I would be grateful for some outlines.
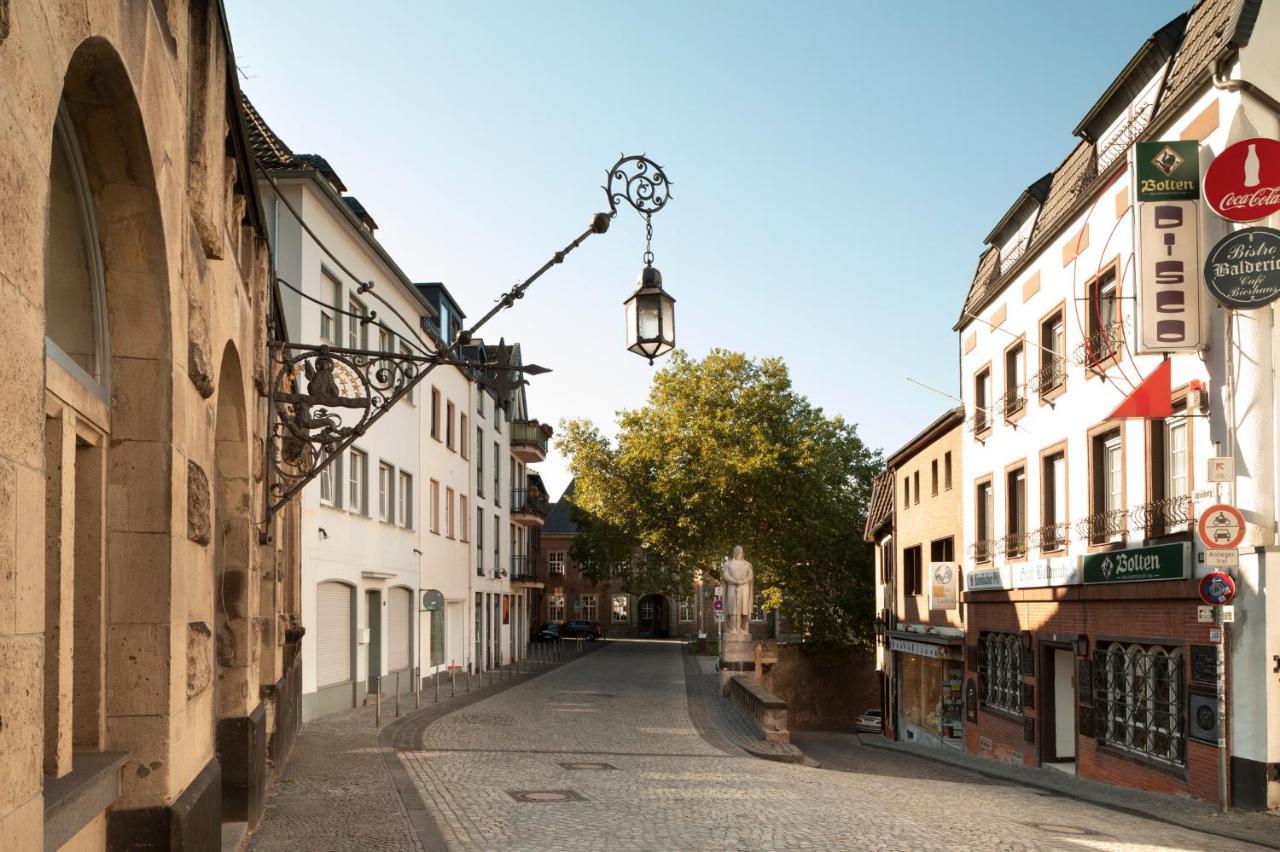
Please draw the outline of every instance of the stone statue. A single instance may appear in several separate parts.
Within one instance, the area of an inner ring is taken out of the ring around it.
[[[743,550],[741,546],[734,546],[733,557],[724,561],[721,567],[721,573],[725,588],[725,600],[724,604],[726,629],[727,633],[749,633],[749,622],[754,603],[753,592],[753,572],[751,563],[743,558]]]

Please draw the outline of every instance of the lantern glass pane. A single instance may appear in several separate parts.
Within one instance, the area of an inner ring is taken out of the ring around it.
[[[661,300],[662,306],[662,336],[665,342],[669,344],[674,344],[675,340],[674,299],[668,296],[664,293]]]
[[[643,294],[638,297],[638,337],[642,340],[651,340],[660,338],[660,320],[661,312],[660,297],[656,294]]]
[[[625,329],[626,342],[629,348],[633,348],[636,344],[637,324],[637,297],[633,296],[625,302],[625,311],[626,331]]]

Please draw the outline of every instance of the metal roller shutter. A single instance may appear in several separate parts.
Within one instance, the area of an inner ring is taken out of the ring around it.
[[[390,592],[388,604],[388,655],[389,669],[393,671],[409,668],[412,660],[412,643],[411,614],[413,610],[413,596],[409,590],[401,588],[393,588]]]
[[[320,687],[350,681],[352,677],[352,587],[341,583],[328,582],[319,584],[317,588],[317,682]]]

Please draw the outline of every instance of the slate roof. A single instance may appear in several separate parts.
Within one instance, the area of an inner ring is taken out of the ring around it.
[[[1126,160],[1120,157],[1100,175],[1093,143],[1082,139],[1054,171],[1028,247],[1020,260],[1001,272],[997,250],[989,247],[981,257],[955,328],[959,330],[967,324],[970,313],[976,313],[1009,284],[1025,264],[1039,253],[1105,184],[1102,180],[1117,172]],[[1212,73],[1214,63],[1223,54],[1247,45],[1263,0],[1200,0],[1186,15],[1187,23],[1153,119],[1143,137],[1159,129],[1160,119],[1177,109],[1185,99],[1195,94]],[[1161,36],[1163,28],[1152,38]]]
[[[339,193],[344,193],[348,190],[325,158],[316,154],[297,154],[271,129],[246,95],[240,93],[250,147],[258,163],[267,171],[288,171],[310,169],[320,172],[331,182]]]
[[[574,492],[575,482],[571,480],[562,495],[553,505],[546,519],[541,532],[542,536],[553,535],[576,535],[578,530],[572,519],[572,497]]]

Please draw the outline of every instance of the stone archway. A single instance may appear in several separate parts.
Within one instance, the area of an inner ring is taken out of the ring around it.
[[[259,647],[255,630],[255,576],[252,558],[253,543],[252,494],[248,426],[242,366],[236,349],[229,343],[224,352],[216,386],[215,444],[212,491],[213,516],[211,544],[213,548],[212,619],[214,626],[214,694],[212,703],[215,728],[215,749],[222,776],[222,821],[253,823],[260,817],[265,776],[265,716],[253,675]]]
[[[183,634],[171,628],[185,619],[176,605],[172,564],[175,534],[171,524],[175,473],[173,459],[173,369],[168,252],[150,145],[135,92],[121,57],[107,40],[93,37],[80,44],[70,57],[62,91],[62,111],[79,151],[101,259],[107,359],[99,390],[108,414],[101,526],[105,539],[100,601],[101,657],[78,659],[80,668],[96,667],[101,716],[90,720],[100,733],[95,747],[131,754],[122,774],[121,797],[112,805],[112,819],[129,809],[151,808],[172,799],[172,788],[184,786],[189,776],[175,784],[171,773],[191,770],[174,766],[159,745],[172,739],[170,685],[175,665],[181,666],[186,650],[173,644]],[[197,755],[202,745],[197,738],[190,746]]]

